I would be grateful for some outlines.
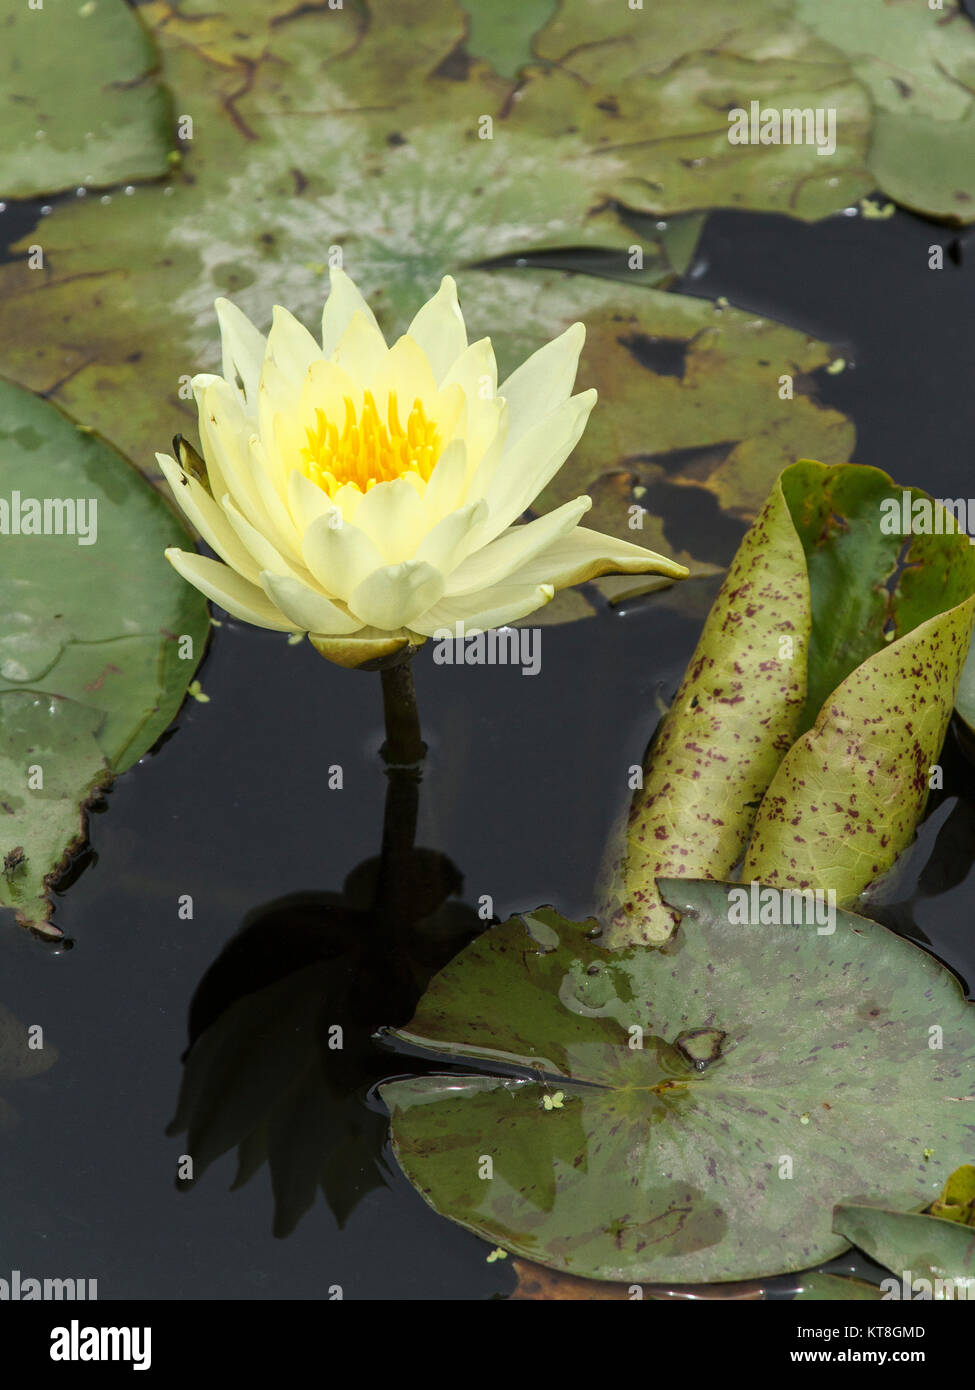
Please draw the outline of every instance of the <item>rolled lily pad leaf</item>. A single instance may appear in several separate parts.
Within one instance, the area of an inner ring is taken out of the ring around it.
[[[635,793],[627,823],[611,838],[601,909],[614,944],[665,939],[675,920],[660,899],[655,880],[666,875],[728,877],[743,857],[742,878],[785,888],[821,887],[846,905],[891,867],[913,838],[948,724],[975,613],[975,554],[946,511],[919,490],[898,488],[878,469],[802,462],[784,471],[741,546],[710,614],[677,696],[646,760],[643,787]]]
[[[154,74],[159,62],[152,41],[132,9],[122,0],[30,6],[25,3],[9,6],[0,24],[0,109],[4,137],[0,155],[0,198],[25,198],[76,187],[102,187],[127,180],[159,177],[167,172],[173,137],[169,98]]]
[[[956,711],[967,727],[968,732],[975,738],[975,647],[970,647],[963,667],[956,698]]]
[[[944,1219],[955,1221],[970,1227],[975,1227],[975,1165],[965,1164],[950,1175],[946,1182],[943,1192],[930,1208],[931,1214]]]
[[[915,1295],[922,1292],[933,1298],[975,1297],[975,1230],[955,1222],[928,1215],[899,1211],[861,1203],[843,1203],[835,1208],[834,1230],[905,1282]],[[917,1281],[927,1281],[929,1287],[925,1290]]]
[[[884,1297],[883,1292],[878,1286],[862,1280],[819,1272],[802,1276],[802,1287],[796,1295],[794,1301],[880,1301]]]
[[[778,924],[762,924],[731,910],[734,885],[673,880],[660,885],[667,901],[684,915],[675,937],[662,949],[607,950],[592,922],[575,924],[544,908],[488,930],[434,978],[409,1025],[392,1036],[441,1060],[471,1065],[473,1075],[429,1075],[388,1083],[380,1091],[390,1111],[393,1152],[410,1181],[436,1210],[521,1257],[579,1276],[643,1283],[733,1281],[803,1269],[842,1253],[847,1243],[831,1229],[837,1190],[908,1211],[929,1202],[970,1142],[974,1103],[967,1097],[975,1051],[975,1016],[957,981],[937,960],[873,922],[839,911],[827,936],[815,924],[792,925],[783,894],[772,892]],[[944,1028],[944,1050],[927,1047],[931,1022]]]
[[[22,923],[48,929],[52,887],[83,835],[85,806],[95,791],[132,765],[151,747],[173,718],[203,652],[209,624],[205,601],[176,577],[162,555],[166,545],[186,545],[186,531],[162,498],[106,443],[65,417],[57,408],[8,383],[0,382],[0,788],[0,860],[0,905],[15,908]]]

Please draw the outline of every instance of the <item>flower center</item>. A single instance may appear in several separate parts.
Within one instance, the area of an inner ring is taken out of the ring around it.
[[[412,474],[427,482],[440,453],[441,439],[436,422],[428,419],[421,400],[415,398],[404,428],[399,422],[395,392],[389,392],[385,422],[381,416],[371,393],[364,390],[362,408],[358,416],[352,399],[344,397],[345,419],[341,428],[320,409],[316,410],[316,424],[306,430],[307,444],[301,451],[302,468],[308,478],[331,496],[344,484],[351,483],[365,493],[377,484]]]

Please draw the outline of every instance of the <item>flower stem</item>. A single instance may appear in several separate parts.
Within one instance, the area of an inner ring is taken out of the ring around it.
[[[420,762],[426,753],[426,746],[421,737],[411,659],[381,670],[381,680],[386,733],[386,740],[381,751],[382,756],[389,765],[411,765]]]

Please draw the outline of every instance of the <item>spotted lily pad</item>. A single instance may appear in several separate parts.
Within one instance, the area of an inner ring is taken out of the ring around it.
[[[591,923],[569,923],[550,908],[512,919],[480,936],[434,979],[411,1022],[392,1037],[439,1059],[469,1066],[473,1074],[424,1075],[383,1085],[395,1157],[412,1183],[436,1210],[519,1256],[575,1275],[640,1283],[734,1281],[802,1269],[842,1253],[848,1240],[831,1229],[837,1191],[908,1212],[931,1201],[972,1140],[974,1100],[968,1095],[975,1054],[975,1019],[958,982],[937,960],[873,922],[839,911],[831,935],[814,926],[739,924],[729,909],[731,885],[671,880],[661,885],[667,901],[685,916],[665,947],[607,951]],[[943,1028],[943,1049],[929,1048],[929,1028]],[[780,922],[789,921],[782,894],[774,892]],[[563,1105],[546,1109],[544,1097],[562,1091]]]
[[[655,887],[658,877],[672,875],[728,877],[743,858],[742,878],[778,886],[829,889],[846,905],[891,867],[912,839],[924,809],[955,697],[975,614],[975,553],[964,534],[947,533],[952,519],[926,493],[897,487],[878,469],[803,462],[785,470],[739,549],[669,712],[648,754],[642,786],[634,795],[628,821],[611,840],[602,905],[614,944],[664,939],[675,922]],[[920,532],[925,509],[930,534]]]
[[[153,42],[125,0],[95,0],[30,5],[24,0],[8,7],[0,23],[0,118],[4,134],[0,155],[0,198],[23,198],[75,187],[102,187],[127,180],[157,177],[166,173],[173,139],[169,98],[154,74],[158,62]]]
[[[202,654],[209,622],[204,600],[174,575],[162,556],[165,545],[186,544],[186,532],[162,498],[104,441],[77,426],[55,407],[8,383],[0,383],[0,788],[0,906],[13,907],[24,924],[47,927],[51,904],[50,889],[82,836],[84,808],[92,794],[142,757],[170,723]],[[49,527],[47,534],[32,532],[36,524]]]

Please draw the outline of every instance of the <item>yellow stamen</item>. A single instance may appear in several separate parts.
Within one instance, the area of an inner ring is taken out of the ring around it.
[[[389,392],[385,423],[370,391],[364,391],[362,409],[358,417],[352,399],[344,397],[345,418],[341,433],[322,409],[316,409],[316,425],[306,430],[307,444],[301,451],[301,468],[308,478],[331,496],[344,484],[351,483],[365,493],[378,483],[390,481],[410,473],[417,474],[424,483],[428,481],[441,450],[441,437],[436,422],[429,419],[420,400],[414,399],[404,430],[399,420],[395,393]]]

